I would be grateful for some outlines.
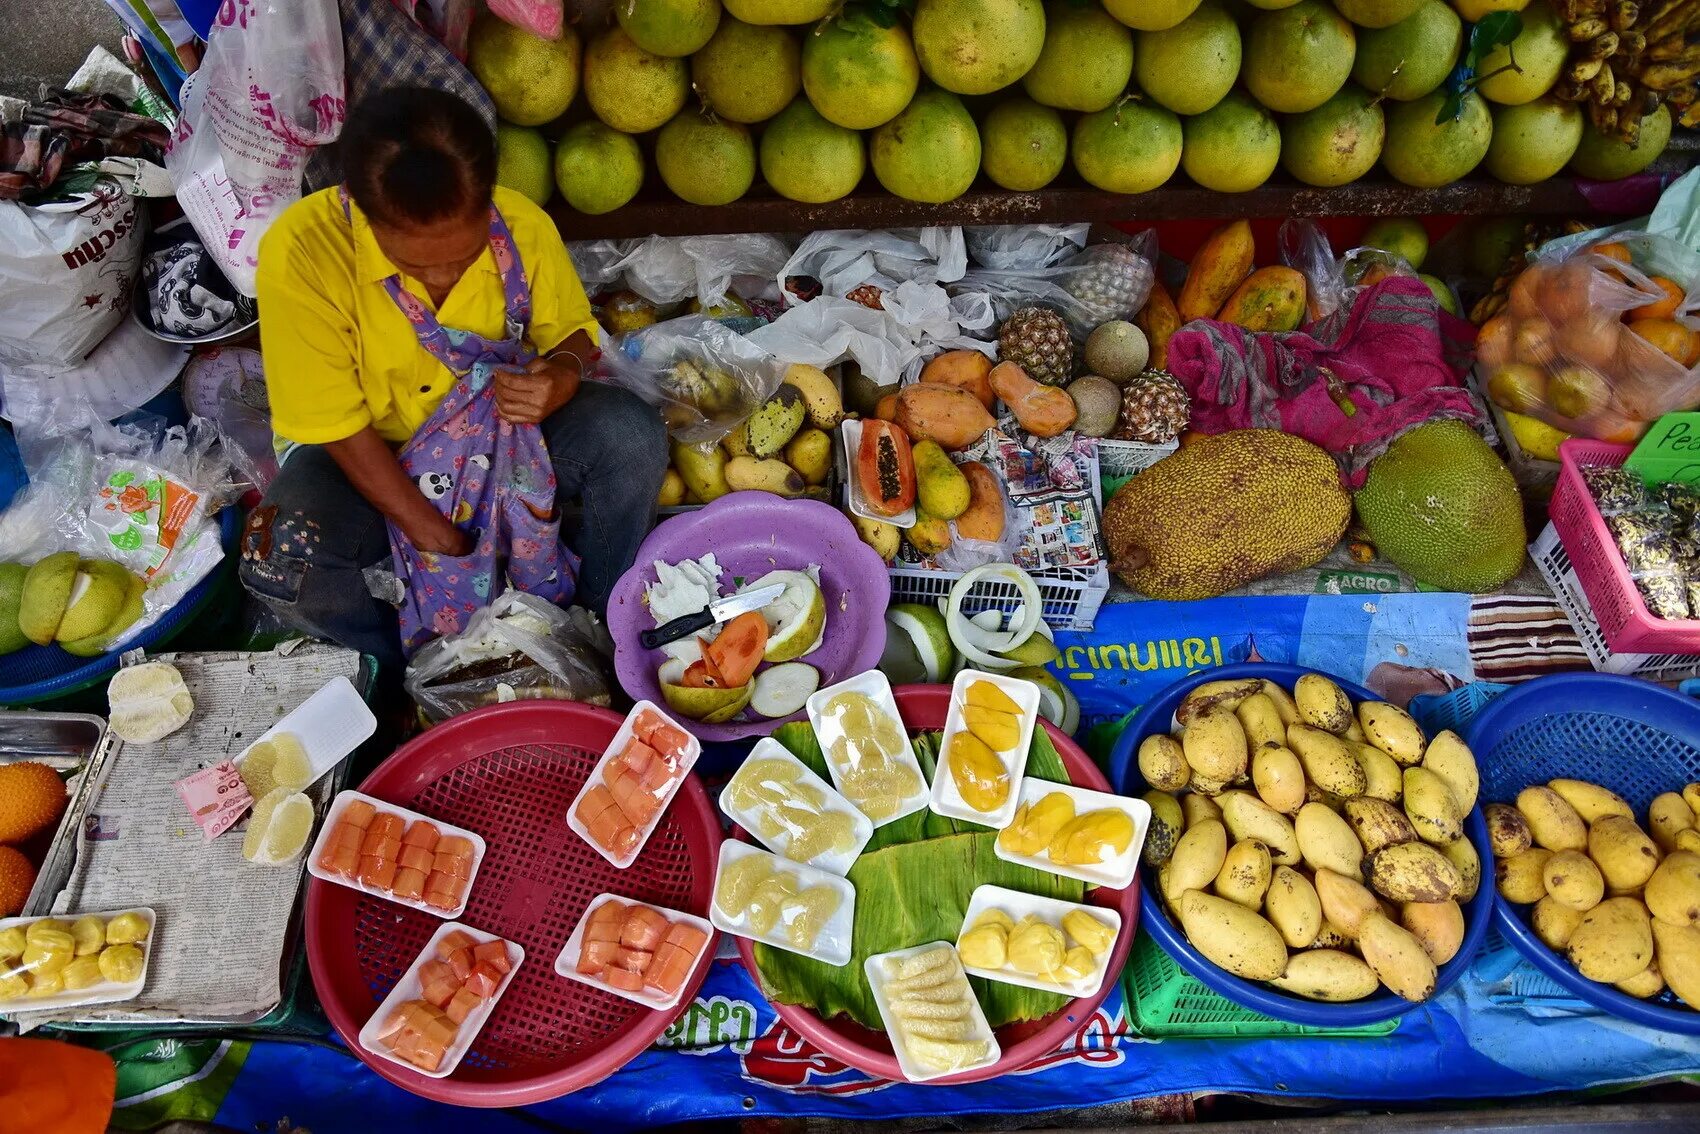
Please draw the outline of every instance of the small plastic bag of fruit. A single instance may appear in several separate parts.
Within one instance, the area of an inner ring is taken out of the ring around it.
[[[1004,321],[1021,308],[1039,306],[1060,313],[1076,340],[1084,340],[1098,325],[1115,320],[1131,320],[1144,306],[1154,284],[1157,243],[1155,230],[1148,230],[1123,242],[1093,244],[1053,264],[1010,270],[971,269],[949,287],[953,294],[980,293],[988,296],[998,319]]]
[[[1567,433],[1626,444],[1635,442],[1658,416],[1700,405],[1700,288],[1695,280],[1658,274],[1685,259],[1666,237],[1641,233],[1617,235],[1561,255],[1542,250],[1511,286],[1506,309],[1481,326],[1476,347],[1483,391],[1501,409],[1538,418]]]
[[[688,315],[652,325],[625,336],[602,357],[602,376],[632,391],[660,411],[674,439],[690,445],[717,443],[773,395],[781,384],[787,365],[728,327],[701,315]]]

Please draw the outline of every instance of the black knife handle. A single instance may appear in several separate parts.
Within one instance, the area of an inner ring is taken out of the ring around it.
[[[694,632],[712,626],[716,620],[707,608],[670,621],[652,630],[643,631],[640,635],[640,642],[644,649],[652,650],[680,639]]]

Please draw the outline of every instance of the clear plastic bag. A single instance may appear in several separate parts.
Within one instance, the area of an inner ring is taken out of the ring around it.
[[[937,227],[904,231],[873,231],[843,230],[814,232],[807,236],[780,269],[776,281],[788,303],[804,302],[786,282],[796,276],[818,280],[824,295],[842,297],[866,285],[883,292],[893,290],[901,283],[944,284],[960,279],[967,266],[967,255],[961,228]]]
[[[1001,539],[993,541],[962,538],[956,520],[949,521],[952,543],[933,559],[940,569],[956,572],[964,572],[989,563],[1014,561],[1030,526],[1030,517],[1015,506],[1002,477],[993,465],[987,464],[993,470],[1003,507],[1004,523]]]
[[[1077,252],[1086,246],[1090,230],[1089,223],[1061,225],[1019,225],[973,226],[963,230],[967,253],[976,267],[991,270],[1018,270],[1049,266]]]
[[[602,373],[608,379],[631,390],[661,411],[674,438],[687,444],[715,444],[779,389],[786,365],[747,338],[710,319],[695,314],[656,324],[625,336],[602,357]]]
[[[581,283],[587,293],[593,296],[600,292],[621,286],[621,263],[642,243],[637,240],[622,240],[596,240],[568,242],[567,249]]]
[[[1390,275],[1416,276],[1417,272],[1401,258],[1383,250],[1365,247],[1351,249],[1342,257],[1336,257],[1325,233],[1313,220],[1294,218],[1282,223],[1278,235],[1282,261],[1305,277],[1307,297],[1306,323],[1327,317],[1346,304],[1362,289]]]
[[[1155,278],[1156,235],[1150,230],[1127,243],[1092,245],[1052,265],[1016,270],[971,270],[950,288],[955,295],[981,293],[988,297],[999,321],[1006,319],[1018,308],[1035,305],[1050,308],[1062,315],[1077,338],[1084,339],[1093,329],[1113,319],[1131,319],[1145,303]]]
[[[993,326],[990,303],[981,295],[951,296],[937,285],[903,282],[882,296],[882,307],[878,309],[828,294],[786,310],[778,319],[749,333],[748,340],[779,359],[826,368],[851,358],[877,385],[890,385],[918,374],[926,359],[947,349],[976,349],[989,353],[992,346],[972,336]]]
[[[475,613],[466,632],[432,640],[417,650],[407,668],[403,686],[433,723],[491,704],[524,699],[572,700],[607,707],[612,701],[608,672],[613,646],[606,629],[590,612],[578,607],[562,609],[528,594],[507,589],[488,606]]]
[[[561,0],[488,0],[488,9],[493,16],[542,38],[554,40],[561,37],[563,29],[563,6]]]
[[[626,287],[651,302],[664,307],[695,298],[705,307],[721,302],[737,279],[747,296],[768,290],[768,281],[790,257],[790,247],[777,236],[761,234],[729,236],[651,237],[635,243],[609,268]]]
[[[1506,310],[1483,325],[1476,344],[1483,390],[1500,408],[1538,418],[1565,432],[1621,443],[1634,443],[1661,414],[1700,406],[1700,281],[1650,274],[1643,266],[1682,264],[1687,252],[1660,235],[1626,234],[1562,255],[1543,249],[1511,286]]]

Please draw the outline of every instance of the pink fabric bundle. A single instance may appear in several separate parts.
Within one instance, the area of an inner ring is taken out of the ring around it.
[[[1337,457],[1350,487],[1360,486],[1368,465],[1401,431],[1434,418],[1459,418],[1476,424],[1480,414],[1461,384],[1475,330],[1467,323],[1441,311],[1428,287],[1416,278],[1395,276],[1360,291],[1333,315],[1289,334],[1259,333],[1209,319],[1193,321],[1174,334],[1168,346],[1168,367],[1194,401],[1191,428],[1209,434],[1248,428],[1276,428],[1311,441]],[[1347,401],[1356,408],[1350,415],[1341,405]]]

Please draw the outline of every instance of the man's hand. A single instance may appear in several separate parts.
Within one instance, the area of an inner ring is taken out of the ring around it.
[[[419,551],[460,557],[470,554],[473,548],[472,538],[451,523],[446,517],[433,509],[428,513],[422,513],[420,518],[407,525],[404,532],[412,546]]]
[[[521,371],[497,370],[494,375],[494,394],[498,412],[503,419],[513,424],[536,424],[568,403],[577,392],[581,376],[581,368],[578,359],[568,353],[533,360]]]

